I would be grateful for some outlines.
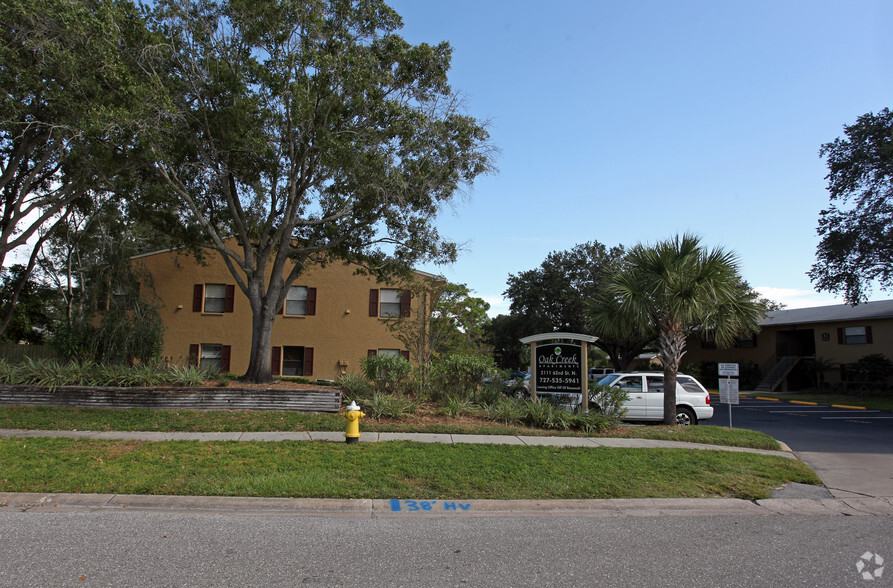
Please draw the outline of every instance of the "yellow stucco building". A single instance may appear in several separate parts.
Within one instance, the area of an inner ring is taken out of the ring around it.
[[[419,305],[408,289],[380,283],[369,277],[355,275],[356,266],[335,262],[323,268],[311,266],[294,283],[273,324],[271,368],[274,376],[302,376],[312,379],[335,380],[342,375],[359,371],[360,359],[371,354],[399,354],[412,360],[407,349],[388,329],[387,322],[411,316],[420,311]],[[169,362],[213,367],[225,372],[240,374],[247,371],[251,344],[252,315],[249,302],[216,252],[209,249],[203,265],[184,250],[169,250],[134,256],[132,262],[135,270],[148,278],[140,291],[148,298],[155,297],[165,329],[162,355]],[[429,274],[416,272],[421,276],[435,278]]]
[[[756,390],[794,390],[812,386],[811,378],[799,369],[805,360],[822,358],[836,367],[823,376],[830,385],[849,382],[847,367],[867,355],[878,354],[893,359],[893,299],[863,303],[856,306],[839,305],[772,311],[760,323],[760,333],[740,338],[733,349],[718,348],[713,341],[692,337],[687,342],[687,352],[683,361],[697,364],[707,361],[758,365],[763,380]]]

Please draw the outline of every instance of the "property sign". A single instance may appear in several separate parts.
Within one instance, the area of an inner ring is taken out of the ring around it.
[[[739,377],[739,364],[735,363],[718,363],[718,375],[721,377]]]
[[[535,359],[536,391],[547,393],[582,393],[583,379],[582,350],[581,345],[558,343],[536,345],[535,352]]]
[[[739,404],[739,382],[737,379],[725,378],[727,379],[719,379],[720,402],[728,404]]]

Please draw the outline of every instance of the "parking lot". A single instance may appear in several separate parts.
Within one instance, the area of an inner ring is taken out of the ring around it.
[[[864,495],[893,497],[893,412],[877,410],[861,410],[834,406],[798,404],[784,401],[763,400],[757,397],[741,397],[739,405],[731,405],[733,427],[762,431],[787,444],[802,459],[815,470],[835,497],[847,497]],[[718,426],[729,426],[729,405],[719,403],[719,396],[713,396],[714,417],[708,424]]]

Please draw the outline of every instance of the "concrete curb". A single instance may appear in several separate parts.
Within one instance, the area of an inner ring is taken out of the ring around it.
[[[567,500],[439,500],[363,499],[265,498],[89,494],[0,493],[0,511],[31,512],[110,512],[145,511],[165,513],[192,513],[216,515],[250,515],[308,517],[407,518],[553,517],[688,516],[744,515],[749,516],[893,516],[893,500],[878,498],[838,499],[769,499],[753,502],[737,499],[641,499]]]

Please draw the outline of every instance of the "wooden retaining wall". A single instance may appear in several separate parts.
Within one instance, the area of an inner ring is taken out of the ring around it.
[[[306,389],[248,388],[125,388],[64,386],[51,389],[36,386],[14,385],[0,386],[0,404],[11,405],[41,405],[126,408],[189,409],[214,410],[291,410],[305,412],[339,412],[341,399],[340,389],[335,388]]]

